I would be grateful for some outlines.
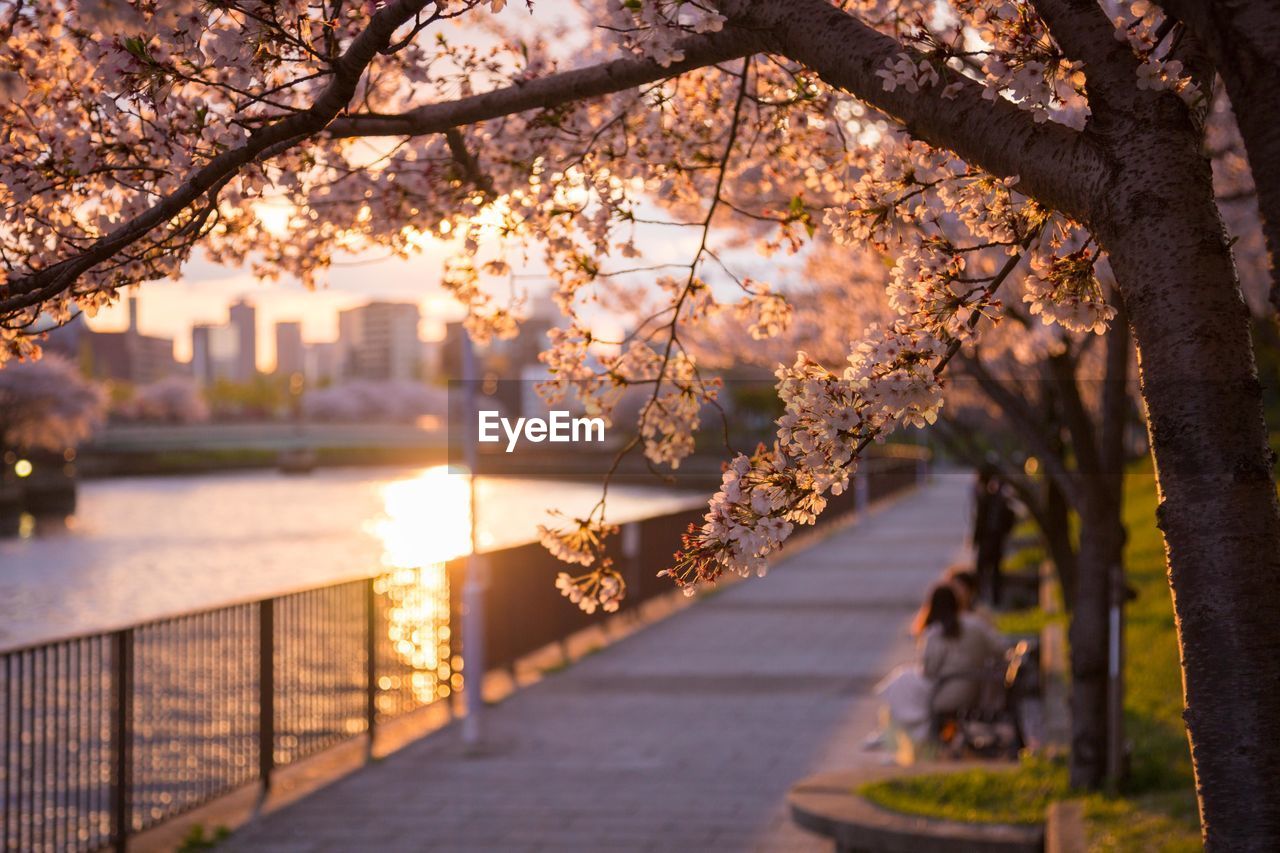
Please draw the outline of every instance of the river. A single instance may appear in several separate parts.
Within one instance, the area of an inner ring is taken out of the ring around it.
[[[192,476],[122,478],[82,482],[77,513],[64,527],[30,526],[19,539],[0,540],[0,650],[69,635],[110,629],[165,616],[373,574],[388,568],[427,565],[469,551],[467,477],[444,469],[335,468],[295,477],[266,471]],[[581,515],[599,498],[599,484],[482,477],[477,484],[478,539],[482,552],[533,541],[549,507]],[[706,497],[656,488],[617,486],[610,490],[610,519],[620,522],[674,511]]]

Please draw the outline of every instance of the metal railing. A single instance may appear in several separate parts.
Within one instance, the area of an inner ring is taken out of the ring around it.
[[[449,695],[452,658],[446,604],[404,613],[405,599],[420,594],[424,572],[447,576],[442,566],[402,571],[149,622],[116,631],[52,642],[5,652],[2,657],[0,765],[4,849],[29,851],[121,848],[130,837],[254,782],[269,790],[274,772],[347,740],[372,733],[380,720],[408,713]]]
[[[268,792],[274,772],[348,740],[367,735],[371,747],[378,724],[446,698],[462,684],[455,617],[463,560],[444,565],[405,570],[157,620],[118,630],[43,643],[0,653],[0,826],[5,850],[42,851],[124,849],[131,837],[253,783]],[[493,551],[487,558],[495,580],[486,596],[488,665],[496,670],[607,617],[585,614],[562,601],[550,580],[562,566],[537,545]],[[631,553],[623,555],[630,606],[672,590],[656,573],[668,564],[682,532],[706,512],[700,507],[631,523]],[[916,457],[869,460],[864,486],[832,500],[820,526],[917,481]]]

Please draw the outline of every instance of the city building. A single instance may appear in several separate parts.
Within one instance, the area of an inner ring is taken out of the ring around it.
[[[340,342],[324,342],[304,345],[303,373],[308,386],[321,387],[339,382],[342,378],[343,350]]]
[[[236,333],[238,344],[235,360],[234,379],[241,382],[251,381],[257,374],[256,359],[257,351],[256,308],[242,298],[229,307],[229,323]]]
[[[229,322],[225,324],[197,324],[192,326],[192,374],[201,385],[208,386],[220,380],[242,383],[251,381],[257,376],[256,359],[257,346],[256,308],[242,298],[229,307]]]
[[[301,322],[290,321],[275,323],[276,373],[283,376],[291,376],[295,374],[304,374],[306,369],[304,345]]]
[[[192,373],[197,382],[204,386],[209,386],[220,380],[236,381],[238,366],[239,339],[237,331],[229,325],[197,324],[192,327]]]
[[[128,302],[128,326],[124,332],[100,332],[89,329],[82,315],[50,333],[48,348],[76,361],[86,375],[98,379],[144,384],[156,381],[180,371],[173,355],[173,339],[142,334],[138,327],[138,304],[136,296],[130,295]]]
[[[343,353],[342,377],[378,380],[404,380],[422,378],[422,345],[418,335],[420,312],[416,303],[375,302],[339,312],[339,340]]]

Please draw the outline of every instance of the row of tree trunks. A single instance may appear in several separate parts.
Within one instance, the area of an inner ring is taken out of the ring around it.
[[[1225,85],[1248,157],[1256,189],[1263,230],[1271,263],[1271,302],[1280,309],[1280,272],[1275,259],[1280,256],[1280,122],[1276,119],[1280,110],[1280,0],[1157,0],[1168,13],[1188,26],[1206,49]]]
[[[1248,313],[1237,284],[1228,242],[1215,208],[1208,163],[1182,106],[1167,98],[1150,123],[1117,125],[1110,149],[1116,161],[1115,180],[1093,223],[1121,287],[1140,354],[1140,374],[1158,486],[1158,523],[1164,534],[1184,669],[1187,721],[1206,843],[1211,850],[1280,850],[1280,800],[1274,788],[1280,772],[1280,625],[1280,517],[1272,475],[1272,461],[1251,345]]]

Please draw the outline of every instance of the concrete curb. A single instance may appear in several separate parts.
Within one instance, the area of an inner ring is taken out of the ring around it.
[[[871,768],[813,776],[792,787],[788,802],[793,821],[807,830],[832,839],[838,852],[873,851],[881,853],[1038,853],[1044,849],[1045,833],[1043,825],[979,824],[929,818],[887,811],[871,803],[856,793],[858,786],[888,778],[967,769],[972,764],[949,763],[944,765],[926,764],[909,767]]]

